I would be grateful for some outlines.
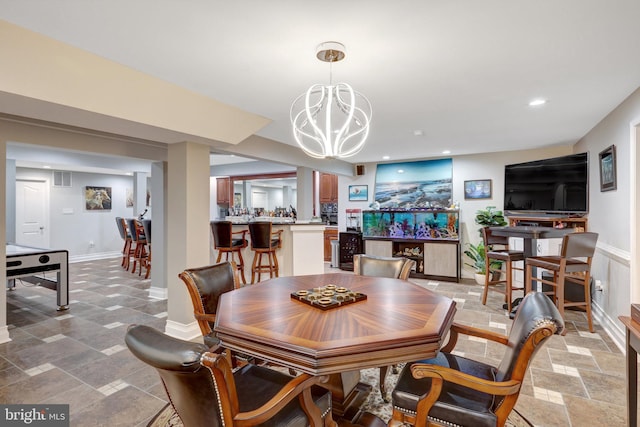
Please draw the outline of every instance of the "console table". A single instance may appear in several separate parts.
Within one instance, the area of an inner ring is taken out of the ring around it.
[[[588,217],[549,216],[521,216],[517,215],[508,217],[510,226],[517,226],[526,225],[547,227],[560,228],[560,229],[567,228],[571,228],[576,232],[583,232],[587,231]]]

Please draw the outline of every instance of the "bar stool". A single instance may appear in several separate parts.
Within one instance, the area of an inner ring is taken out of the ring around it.
[[[513,287],[513,270],[523,270],[523,268],[512,267],[514,262],[524,262],[525,258],[523,251],[509,250],[509,238],[502,236],[494,236],[488,226],[481,229],[485,250],[485,282],[482,299],[482,304],[486,305],[487,296],[489,288],[505,295],[507,310],[510,313],[512,309],[512,291],[523,291],[524,297],[524,286]],[[504,263],[506,267],[506,272],[499,268],[491,268],[491,262],[500,261]],[[504,284],[504,290],[496,286]],[[505,273],[505,279],[501,279],[502,273]],[[494,279],[494,274],[499,276]],[[498,249],[496,246],[502,246]]]
[[[131,235],[128,229],[125,218],[120,217],[116,217],[115,219],[118,230],[120,235],[123,240],[124,245],[122,251],[122,260],[121,265],[125,270],[129,270],[129,264],[130,258],[133,254],[132,244],[132,240]]]
[[[131,234],[133,249],[133,257],[134,261],[131,271],[135,273],[137,265],[139,265],[139,275],[141,275],[143,261],[147,256],[147,251],[146,246],[147,242],[142,225],[134,218],[130,218],[126,220]]]
[[[588,323],[589,331],[594,333],[591,311],[591,296],[590,269],[597,242],[598,233],[590,232],[569,233],[563,237],[560,256],[542,256],[530,257],[526,259],[526,266],[525,283],[532,287],[534,281],[551,286],[551,291],[543,291],[553,299],[564,320],[564,307],[583,307],[586,312]],[[569,301],[565,299],[565,283],[574,283],[584,287],[584,301]],[[552,280],[543,279],[533,276],[533,267],[553,272]]]
[[[244,261],[242,255],[242,250],[248,246],[248,243],[245,236],[248,230],[243,230],[235,232],[232,231],[232,222],[228,221],[211,221],[210,225],[214,239],[214,249],[218,249],[218,255],[216,263],[220,263],[223,252],[226,257],[226,261],[229,261],[229,254],[231,254],[231,261],[235,262],[233,254],[237,252],[239,260],[235,263],[237,268],[240,272],[242,283],[246,284],[244,269]]]
[[[152,257],[152,251],[151,228],[151,219],[145,219],[141,221],[143,230],[146,240],[148,249],[148,253],[144,262],[144,266],[146,269],[145,279],[148,279],[150,274]]]
[[[281,248],[282,241],[281,239],[282,229],[272,233],[272,223],[269,221],[262,222],[253,222],[248,224],[251,241],[251,249],[255,252],[252,267],[252,276],[251,283],[255,283],[255,273],[258,272],[258,281],[260,281],[262,272],[269,272],[271,279],[274,273],[277,278],[279,274],[279,268],[276,253],[276,249]],[[265,253],[268,258],[268,264],[262,264],[262,258]]]

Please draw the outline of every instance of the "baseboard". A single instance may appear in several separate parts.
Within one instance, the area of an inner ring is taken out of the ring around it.
[[[8,326],[6,325],[0,327],[0,344],[11,341],[11,339],[9,333]]]
[[[617,322],[604,312],[598,304],[592,301],[592,316],[594,321],[597,321],[604,330],[610,337],[622,353],[626,353],[626,338],[624,329],[619,328]]]
[[[195,321],[189,324],[184,324],[176,322],[171,320],[167,320],[165,327],[165,333],[170,336],[184,340],[190,341],[202,336],[200,329],[198,325]]]
[[[168,288],[150,287],[149,290],[149,297],[152,298],[158,299],[165,300],[168,298]]]
[[[91,261],[104,259],[117,258],[122,257],[122,253],[117,251],[112,252],[106,252],[90,254],[74,255],[69,257],[69,263],[73,263]]]

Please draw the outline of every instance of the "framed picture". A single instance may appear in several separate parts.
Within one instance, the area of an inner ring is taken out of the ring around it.
[[[105,187],[85,186],[85,205],[87,210],[111,210],[111,187]]]
[[[349,185],[349,201],[368,201],[368,185]]]
[[[470,180],[464,181],[464,195],[465,199],[488,199],[492,197],[492,179],[484,179],[482,180]]]
[[[600,191],[602,192],[616,190],[617,186],[616,177],[616,156],[615,145],[612,145],[599,153],[600,186]]]

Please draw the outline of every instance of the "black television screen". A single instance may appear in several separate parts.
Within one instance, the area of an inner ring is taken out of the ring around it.
[[[505,179],[504,210],[508,212],[523,211],[551,213],[588,213],[588,153],[581,153],[554,158],[509,165],[505,165]]]

